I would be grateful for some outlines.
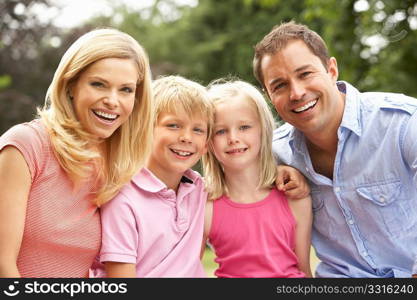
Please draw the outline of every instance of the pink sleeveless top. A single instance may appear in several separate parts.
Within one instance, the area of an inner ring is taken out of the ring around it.
[[[19,271],[22,277],[87,277],[89,269],[99,251],[101,240],[100,218],[98,208],[92,204],[91,185],[87,184],[74,191],[70,180],[55,158],[46,129],[39,119],[31,122],[17,125],[6,132],[0,139],[0,150],[9,145],[13,146],[19,150],[25,159],[30,171],[32,182],[28,200],[23,238],[17,262]]]
[[[273,188],[265,199],[254,203],[246,204],[236,203],[224,195],[213,202],[213,213],[211,229],[209,233],[209,242],[213,247],[217,256],[215,260],[220,267],[214,272],[217,277],[250,277],[254,278],[289,277],[305,277],[304,273],[297,268],[298,261],[294,251],[295,241],[295,227],[296,223],[284,194]]]

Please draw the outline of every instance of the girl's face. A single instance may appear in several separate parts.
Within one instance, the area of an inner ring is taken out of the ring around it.
[[[101,141],[109,137],[127,120],[133,109],[135,101],[135,95],[139,74],[136,66],[132,59],[106,58],[98,61],[92,64],[84,71],[81,74],[70,90],[74,109],[78,120],[85,130]]]
[[[215,121],[212,142],[212,149],[217,159],[221,163],[225,170],[239,170],[254,166],[259,164],[259,154],[261,146],[261,126],[255,106],[251,101],[240,96],[237,96],[215,105]]]

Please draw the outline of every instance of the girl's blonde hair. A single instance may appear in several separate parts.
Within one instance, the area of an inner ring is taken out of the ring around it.
[[[183,109],[190,116],[194,116],[207,118],[208,123],[207,125],[208,131],[206,136],[210,139],[213,121],[213,105],[208,98],[207,89],[198,83],[177,75],[172,75],[159,78],[153,82],[154,102],[154,111],[155,115],[154,126],[158,119],[160,114],[165,112],[172,113],[177,113],[179,109]]]
[[[144,164],[151,150],[152,132],[152,107],[151,76],[148,57],[145,51],[134,38],[127,34],[114,29],[96,29],[85,34],[73,43],[63,56],[47,91],[44,108],[38,109],[38,113],[50,136],[53,149],[60,164],[72,180],[74,185],[93,176],[97,181],[95,204],[100,206],[115,196],[119,190]],[[120,126],[106,141],[107,150],[106,157],[102,157],[90,147],[93,136],[84,130],[77,119],[69,94],[69,88],[76,82],[83,71],[95,62],[107,58],[131,59],[135,64],[139,74],[133,110],[127,121]]]
[[[260,168],[260,174],[257,188],[269,187],[274,184],[277,173],[276,165],[272,151],[272,138],[275,127],[275,122],[272,114],[264,98],[259,90],[250,84],[239,80],[228,81],[223,79],[215,81],[209,85],[209,98],[215,106],[220,103],[225,102],[232,98],[238,97],[243,100],[249,102],[257,112],[261,128]],[[213,200],[218,198],[222,195],[228,193],[227,186],[225,180],[225,175],[222,166],[216,158],[212,149],[212,142],[210,142],[209,151],[202,158],[206,188],[209,194],[209,199]],[[234,111],[230,114],[238,114],[238,111]]]

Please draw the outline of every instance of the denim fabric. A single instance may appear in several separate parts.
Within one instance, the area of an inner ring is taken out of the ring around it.
[[[316,173],[312,165],[303,134],[287,123],[274,131],[273,149],[278,163],[290,165],[300,170],[310,181],[312,191],[314,219],[312,243],[321,262],[316,270],[316,277],[410,277],[417,254],[417,99],[400,94],[384,93],[361,93],[347,82],[338,82],[339,90],[347,94],[343,118],[338,131],[338,143],[332,180],[320,174]]]

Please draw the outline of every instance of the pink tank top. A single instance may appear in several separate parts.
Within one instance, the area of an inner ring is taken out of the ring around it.
[[[8,145],[12,145],[20,151],[26,161],[31,175],[32,183],[28,200],[23,238],[17,262],[18,268],[22,277],[88,277],[88,271],[100,249],[101,237],[100,218],[98,208],[92,204],[91,185],[86,184],[78,190],[74,191],[70,180],[55,158],[46,129],[39,119],[31,122],[15,126],[5,133],[0,139],[0,150]]]
[[[217,256],[215,261],[220,265],[214,274],[219,277],[250,277],[254,278],[291,277],[305,277],[304,273],[297,268],[298,261],[294,251],[295,241],[295,220],[289,208],[287,200],[283,194],[274,188],[265,199],[254,203],[246,204],[237,203],[225,196],[221,197],[214,201],[212,223],[209,235],[209,242],[213,247]]]

